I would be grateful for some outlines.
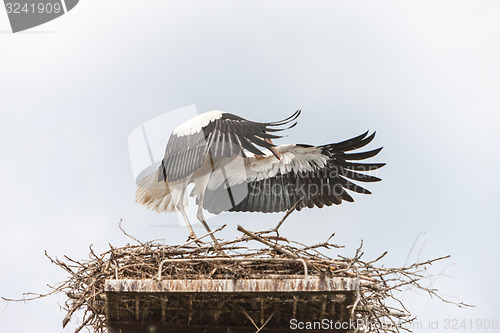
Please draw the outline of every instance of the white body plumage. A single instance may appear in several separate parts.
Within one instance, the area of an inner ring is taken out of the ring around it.
[[[205,180],[209,189],[219,188],[226,180],[229,186],[275,177],[279,173],[284,174],[292,172],[297,174],[303,172],[309,172],[324,168],[327,162],[327,158],[318,147],[303,147],[291,144],[277,146],[276,151],[280,154],[280,159],[276,159],[269,151],[263,156],[250,155],[246,157],[238,156],[224,158],[218,161],[216,170],[201,169],[192,177],[188,177],[169,183],[157,181],[158,175],[158,170],[146,177],[140,184],[137,192],[136,201],[159,213],[164,212],[172,212],[176,210],[176,202],[183,202],[186,207],[188,203],[188,193],[182,189],[190,183],[196,183],[191,195],[198,200],[205,188],[199,186],[204,184],[196,184],[200,178],[209,174],[208,181]]]

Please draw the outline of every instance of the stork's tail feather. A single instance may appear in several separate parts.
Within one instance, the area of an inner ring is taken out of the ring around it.
[[[157,180],[157,172],[153,172],[153,173],[145,177],[139,184],[136,191],[135,201],[158,213],[165,212],[172,212],[175,208],[172,201],[172,194],[168,185],[166,182]]]

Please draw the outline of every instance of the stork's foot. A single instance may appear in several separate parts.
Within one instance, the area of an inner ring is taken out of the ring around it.
[[[218,255],[225,256],[227,256],[226,255],[223,250],[214,234],[212,232],[208,225],[204,219],[200,219],[200,222],[203,224],[206,229],[210,234],[214,248]]]
[[[194,241],[197,245],[201,246],[205,243],[198,239],[197,240],[198,236],[193,232],[190,232],[189,236],[188,237],[187,242],[191,241],[195,240]]]
[[[214,240],[214,247],[215,251],[218,255],[226,257],[227,256],[226,254],[220,245],[217,241],[218,240]]]

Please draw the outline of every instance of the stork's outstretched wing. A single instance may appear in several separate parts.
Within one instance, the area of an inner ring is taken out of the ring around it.
[[[295,126],[296,122],[286,128],[280,127],[294,121],[300,115],[300,109],[291,116],[281,121],[267,123],[253,122],[232,114],[215,111],[196,117],[178,126],[171,135],[167,144],[165,155],[160,167],[158,181],[175,181],[190,175],[203,165],[205,158],[209,156],[213,159],[235,156],[245,156],[244,149],[256,155],[265,155],[257,146],[269,149],[275,147],[269,140],[283,137],[271,133],[281,131]]]
[[[246,158],[245,175],[228,176],[227,180],[214,179],[206,190],[203,207],[210,212],[218,214],[223,211],[278,212],[289,210],[302,196],[302,201],[298,204],[297,209],[328,206],[335,204],[340,204],[343,200],[352,202],[353,198],[346,190],[367,194],[372,192],[350,181],[372,182],[381,181],[376,176],[355,172],[375,170],[385,165],[385,163],[359,163],[353,161],[366,159],[377,155],[382,148],[358,153],[348,153],[348,152],[365,146],[373,140],[375,133],[367,137],[367,132],[359,136],[342,142],[317,147],[301,145],[277,146],[281,156],[281,160],[271,160],[271,156],[262,159]],[[234,191],[245,192],[246,195],[230,208],[220,204],[228,200],[222,200],[224,196],[234,198],[238,197]]]

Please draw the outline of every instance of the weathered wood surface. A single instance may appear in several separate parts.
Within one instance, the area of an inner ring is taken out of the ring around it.
[[[273,279],[224,279],[174,280],[159,280],[152,279],[136,280],[128,279],[106,280],[105,285],[105,292],[110,292],[127,293],[131,292],[138,293],[302,293],[329,292],[333,293],[338,292],[351,292],[356,290],[356,279],[340,277],[328,278],[309,277],[305,278]]]

